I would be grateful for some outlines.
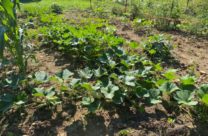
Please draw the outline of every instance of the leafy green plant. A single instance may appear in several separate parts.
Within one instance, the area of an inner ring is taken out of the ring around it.
[[[133,22],[133,26],[134,30],[136,33],[141,35],[144,34],[150,35],[151,32],[154,25],[152,21],[151,20],[139,19],[135,19]]]
[[[61,14],[63,12],[63,8],[59,5],[55,3],[53,4],[52,4],[50,8],[52,13]]]
[[[152,35],[154,36],[150,36],[146,42],[145,41],[143,45],[144,47],[144,52],[153,60],[159,61],[163,60],[167,60],[167,58],[170,58],[171,54],[171,52],[170,52],[173,47],[169,40],[169,38],[164,36],[165,35]]]
[[[197,93],[198,93],[199,98],[201,103],[202,103],[203,106],[208,108],[208,84],[202,84],[199,88]]]
[[[58,50],[62,51],[66,54],[68,54],[77,58],[79,58],[79,60],[90,61],[94,60],[99,56],[100,56],[101,52],[105,51],[108,47],[113,46],[122,45],[124,41],[122,38],[116,37],[114,35],[114,31],[111,26],[110,26],[103,24],[92,24],[90,25],[86,25],[82,27],[80,26],[76,27],[64,25],[63,27],[58,26],[54,26],[50,27],[49,34],[48,32],[44,43],[50,45],[54,45],[54,47],[58,48]]]
[[[140,97],[147,100],[148,102],[153,104],[161,102],[161,92],[157,88],[151,78],[154,74],[153,70],[155,65],[149,64],[144,60],[141,59],[137,56],[132,56],[127,54],[123,49],[119,47],[113,46],[104,52],[96,59],[96,63],[91,68],[87,67],[83,69],[78,71],[79,77],[71,81],[72,88],[76,90],[80,90],[77,92],[82,92],[83,100],[82,104],[88,107],[91,111],[92,109],[96,110],[95,106],[98,108],[107,103],[118,104],[122,104],[126,102],[126,100],[132,101],[136,101]],[[97,67],[101,65],[103,67]],[[140,92],[142,88],[143,92]],[[129,99],[134,98],[133,100]]]
[[[44,71],[39,71],[41,72],[36,72],[35,75],[35,81],[39,82],[40,83],[46,82],[50,79],[49,78],[48,74]]]
[[[15,106],[21,106],[27,102],[28,96],[22,89],[24,88],[24,81],[21,76],[17,75],[13,75],[13,73],[9,75],[6,75],[6,79],[4,76],[4,78],[0,80],[0,93],[1,91],[0,100],[0,114],[5,112],[11,108]],[[6,90],[8,91],[3,91]]]
[[[40,17],[40,25],[45,26],[54,24],[63,23],[64,20],[62,16],[61,15],[57,15],[52,13],[53,14],[41,14]]]
[[[203,84],[199,87],[198,94],[200,98],[203,98],[207,93],[208,95],[208,84]]]
[[[208,84],[203,84],[198,88],[197,92],[199,99],[199,105],[194,109],[196,109],[196,113],[198,116],[201,122],[207,123],[208,121],[208,114],[207,116],[208,108]]]
[[[122,16],[123,14],[123,9],[118,7],[113,7],[112,10],[112,14],[113,14],[117,16]]]
[[[33,95],[32,93],[33,97],[34,97],[38,99],[37,102],[43,104],[48,105],[53,104],[51,105],[56,105],[60,103],[59,99],[56,94],[55,88],[51,87],[47,89],[43,88],[34,88],[33,91]]]
[[[182,104],[191,106],[196,105],[197,105],[198,102],[194,100],[194,92],[193,92],[189,90],[179,90],[181,91],[177,91],[174,97],[175,99],[176,101],[177,99],[178,104]]]

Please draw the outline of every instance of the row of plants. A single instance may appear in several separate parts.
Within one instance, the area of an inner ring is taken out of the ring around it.
[[[88,67],[82,66],[79,69],[69,73],[71,82],[69,80],[69,85],[64,89],[73,90],[72,94],[83,100],[82,104],[87,107],[91,112],[103,106],[107,103],[120,104],[122,105],[129,104],[136,107],[142,102],[151,104],[162,103],[166,102],[173,106],[173,105],[178,106],[178,104],[193,106],[194,105],[207,105],[206,101],[207,85],[196,86],[196,78],[192,76],[179,77],[174,69],[165,70],[158,64],[153,63],[151,60],[157,62],[161,62],[171,56],[170,50],[173,48],[168,38],[163,35],[158,35],[150,36],[148,40],[143,43],[143,49],[146,55],[140,55],[133,53],[128,53],[122,48],[129,45],[131,48],[133,43],[127,44],[124,39],[117,37],[114,31],[113,27],[102,23],[94,25],[85,23],[87,24],[78,27],[76,26],[68,26],[68,28],[64,27],[57,30],[50,29],[45,39],[49,48],[53,45],[67,55],[71,55],[75,53],[75,56],[83,52],[82,56],[85,58],[77,59],[85,62]],[[65,39],[62,36],[68,35],[69,42],[64,43]],[[88,47],[88,49],[79,48],[82,47]],[[58,37],[54,38],[56,35],[60,35]],[[96,33],[97,37],[93,37]],[[77,45],[73,45],[75,41]],[[96,41],[91,42],[92,39]],[[76,32],[73,32],[75,28]],[[94,55],[95,51],[97,55]],[[204,93],[204,96],[200,95]]]
[[[194,109],[201,107],[203,114],[208,110],[208,84],[198,85],[196,83],[196,78],[192,76],[185,76],[181,77],[177,75],[175,69],[164,70],[160,64],[154,63],[149,59],[155,60],[156,58],[162,61],[170,55],[171,46],[168,40],[162,35],[151,36],[148,41],[144,43],[144,51],[147,55],[140,55],[133,53],[128,53],[123,49],[125,44],[131,46],[125,40],[117,36],[116,36],[114,27],[104,23],[75,25],[64,24],[58,25],[55,23],[50,24],[50,23],[45,26],[44,37],[44,46],[50,49],[56,49],[62,53],[69,56],[73,56],[73,59],[79,61],[77,69],[70,70],[66,69],[54,75],[50,75],[44,71],[40,71],[30,75],[23,79],[19,75],[7,74],[1,80],[0,87],[4,90],[11,90],[19,92],[15,93],[6,92],[1,95],[0,103],[1,111],[5,111],[14,106],[23,106],[29,103],[34,102],[41,106],[48,106],[60,104],[62,100],[66,98],[69,100],[79,101],[83,107],[87,107],[90,112],[93,112],[108,105],[127,105],[139,109],[142,104],[154,104],[161,103],[171,108],[183,106],[188,106]],[[205,114],[200,115],[204,118]],[[203,121],[207,121],[206,117]]]
[[[203,118],[208,110],[208,84],[197,85],[195,76],[188,76],[179,77],[174,69],[164,70],[160,64],[156,64],[150,61],[156,59],[162,61],[169,55],[171,47],[166,39],[162,35],[150,37],[148,41],[144,43],[144,51],[147,55],[140,55],[133,53],[127,53],[124,49],[124,45],[129,46],[136,44],[134,43],[128,44],[125,40],[115,35],[115,28],[107,23],[96,23],[76,25],[72,25],[61,23],[57,20],[53,22],[47,20],[42,17],[40,21],[42,24],[42,29],[44,37],[44,46],[50,49],[56,49],[65,55],[72,56],[74,60],[79,61],[77,69],[70,70],[66,69],[54,75],[49,75],[46,71],[41,71],[27,75],[17,74],[13,71],[4,73],[1,77],[0,82],[0,112],[5,112],[14,107],[23,107],[28,104],[35,103],[40,106],[50,106],[60,104],[63,99],[79,101],[83,107],[87,107],[90,112],[93,112],[108,105],[127,105],[139,109],[142,104],[154,104],[161,103],[171,108],[184,106],[188,106],[196,112],[201,112],[200,117]],[[11,50],[18,53],[16,48],[22,47],[20,43],[20,39],[16,39],[20,33],[16,33],[18,26],[14,25],[15,31],[9,29],[0,36],[4,38],[1,42],[5,42],[6,37],[13,42],[9,42],[8,47],[14,42],[20,44],[15,44]],[[13,2],[4,0],[0,4],[4,8],[8,8],[1,11],[4,18],[11,16],[6,16],[7,13],[15,13],[12,9],[15,7]],[[12,26],[7,22],[3,21],[0,26]],[[22,73],[21,67],[23,62],[16,61],[20,68],[20,73]],[[23,51],[19,57],[24,56]],[[203,121],[208,121],[205,117]],[[8,35],[11,31],[12,36]],[[20,54],[15,54],[15,56]]]
[[[124,39],[119,37],[115,36],[115,27],[111,26],[104,22],[99,22],[102,20],[99,20],[99,21],[86,26],[87,22],[86,20],[84,25],[82,22],[80,25],[72,26],[74,25],[63,24],[60,28],[60,25],[52,25],[48,27],[43,31],[43,35],[45,35],[45,37],[43,40],[43,44],[50,47],[55,48],[61,51],[65,54],[67,54],[78,59],[79,60],[92,61],[96,61],[96,58],[100,56],[102,52],[105,52],[108,47],[118,46],[124,44]]]
[[[136,55],[127,54],[121,47],[115,46],[109,48],[97,58],[94,65],[89,65],[86,67],[75,70],[72,72],[66,69],[61,72],[54,75],[50,75],[46,72],[40,71],[27,77],[27,79],[22,80],[17,76],[11,75],[1,81],[1,88],[8,90],[15,90],[19,92],[16,96],[7,92],[2,95],[0,100],[1,111],[8,110],[9,107],[14,106],[22,106],[32,100],[40,106],[48,106],[60,104],[62,99],[66,98],[70,100],[81,101],[82,107],[87,107],[90,112],[93,112],[108,105],[127,105],[138,109],[143,104],[154,104],[161,103],[171,108],[183,106],[188,106],[193,108],[197,108],[201,107],[205,116],[208,109],[208,84],[196,85],[196,78],[192,76],[187,76],[179,77],[174,69],[164,70],[159,64],[155,64],[146,58]],[[208,121],[206,119],[202,121]]]

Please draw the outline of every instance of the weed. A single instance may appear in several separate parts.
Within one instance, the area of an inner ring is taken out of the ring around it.
[[[139,19],[135,19],[133,22],[133,26],[134,30],[137,34],[141,35],[145,34],[150,35],[152,30],[153,30],[153,26],[154,26],[153,22],[151,20]]]
[[[145,41],[143,45],[144,47],[144,52],[147,53],[148,56],[153,60],[159,61],[163,60],[164,61],[168,59],[168,57],[169,59],[171,54],[170,52],[173,47],[170,43],[169,38],[164,36],[165,35],[152,35],[154,36],[150,36],[146,42]]]
[[[112,14],[113,14],[117,16],[122,16],[123,14],[123,9],[118,7],[113,7],[112,10]]]
[[[50,9],[52,13],[61,14],[63,12],[63,8],[59,5],[55,3],[51,5]]]

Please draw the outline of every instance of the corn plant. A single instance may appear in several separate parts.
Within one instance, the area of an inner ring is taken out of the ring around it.
[[[14,58],[16,66],[17,65],[18,65],[20,73],[25,73],[25,64],[23,56],[23,47],[22,43],[23,35],[23,29],[20,29],[17,24],[17,19],[16,10],[17,6],[19,9],[19,0],[12,0],[14,1],[8,0],[0,0],[0,17],[1,15],[0,22],[0,60],[3,60],[4,58],[4,54],[6,47],[8,50]]]

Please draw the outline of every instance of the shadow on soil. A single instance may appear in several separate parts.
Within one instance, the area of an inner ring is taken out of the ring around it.
[[[7,115],[3,122],[1,122],[1,132],[2,136],[6,136],[12,134],[16,136],[22,135],[39,136],[55,136],[59,135],[70,136],[111,136],[118,135],[121,130],[125,130],[130,128],[134,130],[134,136],[144,135],[148,135],[155,134],[153,135],[172,136],[186,135],[197,136],[205,136],[208,132],[208,126],[199,125],[196,121],[195,124],[196,126],[193,130],[185,126],[181,125],[183,127],[177,127],[177,124],[171,125],[167,122],[167,114],[157,110],[153,113],[138,112],[132,111],[128,106],[114,108],[114,110],[107,110],[107,113],[102,111],[98,113],[89,113],[87,114],[83,113],[84,119],[79,118],[75,120],[74,119],[76,112],[79,112],[74,104],[70,103],[64,103],[60,109],[51,109],[47,107],[42,107],[37,110],[33,109],[26,109],[28,111],[18,110]],[[58,128],[62,128],[61,132]],[[63,125],[67,122],[68,125]]]

